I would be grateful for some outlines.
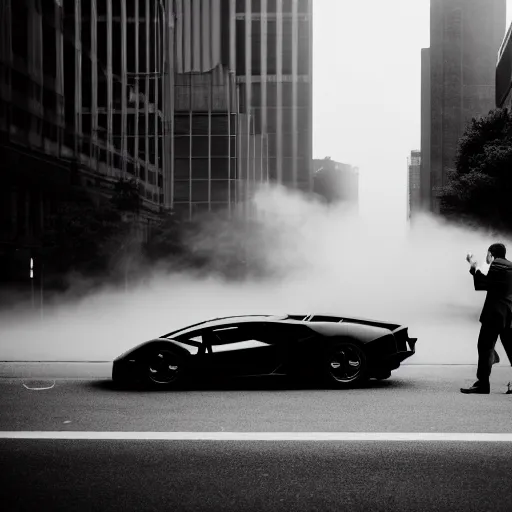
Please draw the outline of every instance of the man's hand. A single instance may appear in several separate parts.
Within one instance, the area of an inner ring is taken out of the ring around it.
[[[471,269],[476,271],[478,268],[478,264],[477,260],[475,260],[472,253],[467,253],[466,259],[469,264],[470,262],[470,267]]]

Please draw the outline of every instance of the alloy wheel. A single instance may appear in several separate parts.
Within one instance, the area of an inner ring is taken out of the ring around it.
[[[360,348],[352,344],[344,344],[336,349],[330,356],[329,360],[329,374],[335,381],[341,384],[347,384],[358,380],[363,374],[365,367],[365,359],[364,354]]]
[[[151,381],[156,384],[165,385],[171,384],[177,380],[181,371],[181,362],[180,358],[170,351],[164,350],[159,350],[150,357],[148,363],[148,376]]]

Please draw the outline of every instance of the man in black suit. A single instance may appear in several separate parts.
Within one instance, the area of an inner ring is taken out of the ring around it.
[[[469,388],[461,388],[461,393],[472,394],[490,394],[490,377],[492,365],[496,362],[495,344],[499,335],[509,360],[512,365],[512,262],[505,258],[506,250],[504,244],[496,243],[489,247],[486,260],[490,266],[487,275],[483,274],[477,267],[478,263],[473,258],[472,254],[468,254],[466,259],[471,265],[469,272],[473,275],[475,290],[486,290],[487,294],[480,318],[481,326],[478,342],[478,358],[477,381]]]

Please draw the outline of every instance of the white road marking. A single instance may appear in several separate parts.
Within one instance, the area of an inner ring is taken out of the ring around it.
[[[43,390],[47,390],[52,389],[55,385],[55,381],[53,381],[53,383],[51,386],[47,387],[31,387],[27,386],[24,382],[23,385],[24,387],[29,390],[38,390],[36,391]]]
[[[418,442],[426,441],[433,442],[445,441],[454,442],[512,442],[512,433],[453,433],[389,432],[224,432],[163,432],[75,431],[0,431],[0,439],[39,439],[92,440],[192,440],[231,441],[376,441],[387,442],[391,441]]]

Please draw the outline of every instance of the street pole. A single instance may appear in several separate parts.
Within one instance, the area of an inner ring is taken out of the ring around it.
[[[30,271],[31,289],[32,308],[34,311],[35,307],[35,299],[34,280],[34,268],[33,266],[34,262],[32,256],[30,259]]]
[[[44,316],[44,288],[43,284],[44,276],[44,265],[41,261],[40,282],[40,310],[41,320],[43,320]]]
[[[125,258],[125,293],[128,293],[128,264],[129,266],[128,260],[128,256],[126,253]]]

